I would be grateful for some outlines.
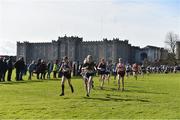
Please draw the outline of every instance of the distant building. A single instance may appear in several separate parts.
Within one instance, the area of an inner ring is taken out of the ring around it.
[[[145,53],[147,56],[148,61],[152,62],[161,60],[165,60],[166,59],[168,55],[168,51],[163,48],[152,46],[147,46],[143,48],[142,49],[141,56],[141,60],[143,60],[143,57]]]
[[[81,64],[87,55],[91,54],[96,62],[97,62],[101,59],[99,58],[104,58],[108,61],[118,62],[117,61],[119,57],[123,58],[126,63],[142,63],[144,59],[146,59],[151,62],[166,58],[167,51],[162,48],[152,46],[148,46],[144,48],[137,47],[132,45],[128,43],[128,40],[119,40],[117,37],[112,40],[103,39],[103,41],[83,41],[83,38],[75,37],[73,36],[69,37],[65,36],[63,37],[59,37],[58,40],[52,40],[52,42],[39,43],[21,42],[17,42],[17,59],[21,57],[24,57],[25,61],[28,63],[39,58],[43,59],[46,61],[54,61],[57,59],[62,59],[63,56],[67,56],[73,61],[79,61]]]

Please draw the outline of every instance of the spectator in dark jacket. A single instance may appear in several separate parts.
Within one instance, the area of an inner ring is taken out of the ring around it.
[[[3,73],[3,58],[0,57],[0,83],[2,81]]]
[[[7,66],[6,59],[4,57],[3,61],[2,74],[2,80],[5,81],[5,78],[8,67]]]
[[[42,60],[40,66],[41,79],[45,79],[45,77],[47,70],[47,66],[45,62],[45,61]]]
[[[16,69],[16,79],[17,81],[22,80],[23,73],[25,68],[24,58],[20,58],[15,64],[14,66]]]
[[[39,75],[41,70],[40,71],[41,59],[38,59],[38,61],[36,65],[36,67],[37,79],[39,79]]]
[[[12,57],[10,57],[7,62],[8,75],[7,76],[7,81],[11,81],[11,79],[13,67]]]

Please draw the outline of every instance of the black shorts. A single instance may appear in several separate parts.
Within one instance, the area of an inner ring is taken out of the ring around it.
[[[119,71],[118,74],[122,77],[126,76],[125,75],[125,71]]]
[[[62,76],[67,77],[65,78],[70,79],[71,77],[71,73],[69,72],[62,72]]]
[[[88,78],[91,76],[94,76],[95,74],[95,72],[87,72],[85,76]]]
[[[105,74],[108,75],[111,73],[108,71],[106,71]]]
[[[106,73],[106,71],[99,71],[100,76],[101,75],[105,75]]]
[[[61,72],[60,73],[59,71],[58,76],[60,79],[63,75],[63,73]]]

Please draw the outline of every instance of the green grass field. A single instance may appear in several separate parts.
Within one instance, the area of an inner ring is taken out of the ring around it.
[[[59,96],[61,88],[60,87],[60,79],[56,80],[36,80],[34,77],[32,81],[26,80],[27,76],[24,77],[25,80],[20,82],[8,82],[0,83],[0,119],[52,119],[59,118],[82,119],[147,119],[154,119],[152,118],[161,119],[180,119],[180,74],[151,74],[153,75],[141,77],[141,76],[136,80],[132,77],[125,79],[125,92],[117,91],[117,85],[113,83],[113,79],[108,86],[107,82],[106,82],[104,91],[99,88],[99,81],[97,77],[94,78],[95,84],[94,91],[93,89],[89,98],[85,97],[86,94],[84,88],[83,82],[81,78],[73,78],[72,81],[75,91],[76,92],[72,94],[69,87],[66,82],[65,91],[65,96]]]

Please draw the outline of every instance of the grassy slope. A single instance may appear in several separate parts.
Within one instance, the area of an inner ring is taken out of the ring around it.
[[[92,90],[91,97],[86,99],[83,83],[81,78],[75,78],[72,80],[75,90],[74,94],[71,93],[69,87],[66,82],[65,91],[65,97],[59,97],[60,89],[60,80],[36,80],[30,81],[16,82],[12,82],[0,83],[0,118],[22,118],[20,119],[29,118],[138,118],[136,119],[143,118],[180,118],[180,93],[180,74],[161,74],[157,75],[153,75],[141,77],[136,81],[133,77],[126,79],[126,90],[123,92],[116,90],[117,86],[113,84],[113,81],[111,81],[110,85],[105,84],[105,89],[100,91],[99,87],[99,83],[98,78],[95,78],[95,90]]]

